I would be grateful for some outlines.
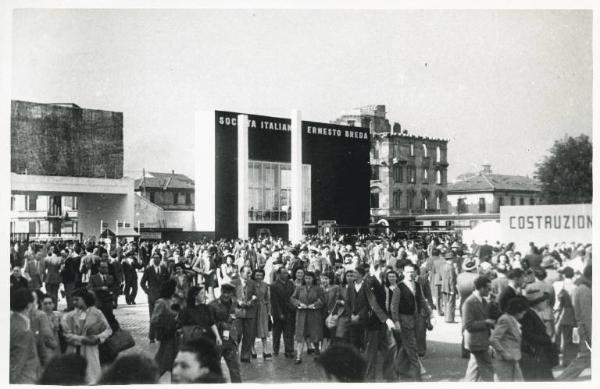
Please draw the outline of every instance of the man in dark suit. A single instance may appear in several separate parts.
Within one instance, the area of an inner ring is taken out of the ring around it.
[[[161,258],[160,254],[156,253],[152,257],[152,264],[146,267],[140,283],[142,289],[148,296],[149,315],[151,317],[154,310],[155,302],[159,298],[162,285],[169,278],[167,268],[161,265]],[[155,343],[155,332],[153,326],[150,326],[149,335],[150,343]]]
[[[26,263],[23,272],[29,276],[29,287],[33,290],[40,289],[43,285],[43,278],[45,274],[45,263],[43,259],[37,256],[32,256]]]
[[[115,331],[119,329],[119,325],[113,313],[113,296],[115,292],[115,282],[114,277],[109,274],[109,263],[103,260],[99,265],[99,272],[91,276],[90,281],[88,285],[88,289],[94,292],[97,300],[96,305],[103,313],[112,330]]]
[[[462,317],[463,333],[465,341],[465,347],[471,354],[465,376],[465,381],[473,382],[478,381],[493,381],[493,371],[491,355],[489,349],[490,344],[489,342],[490,330],[494,325],[495,321],[489,318],[489,308],[486,299],[491,289],[491,282],[487,277],[480,276],[474,281],[475,287],[475,291],[468,297],[463,305]]]
[[[68,255],[65,261],[63,271],[62,269],[61,275],[65,291],[65,296],[67,303],[67,311],[73,310],[72,295],[76,288],[81,286],[81,276],[80,272],[81,260],[80,254],[81,252],[81,248],[78,244],[72,253]]]
[[[443,304],[443,294],[441,290],[442,281],[441,272],[442,274],[442,269],[445,264],[444,258],[440,257],[440,251],[437,249],[432,249],[432,258],[433,272],[432,277],[433,283],[431,286],[438,312],[439,317],[444,315]]]
[[[522,269],[516,268],[509,271],[507,275],[508,281],[508,286],[504,290],[497,298],[496,302],[498,303],[500,311],[503,313],[506,311],[507,306],[510,299],[517,296],[521,294],[521,288],[523,287],[525,280],[525,274]]]
[[[417,381],[421,381],[421,366],[419,361],[416,340],[416,332],[418,315],[422,315],[426,316],[430,315],[430,311],[426,301],[423,295],[421,286],[415,281],[416,275],[416,267],[410,262],[404,264],[403,273],[404,277],[393,293],[391,307],[392,317],[395,327],[395,336],[400,339],[398,343],[402,345],[402,350],[400,356],[400,360],[395,363],[400,366],[399,373],[404,376],[407,376]]]
[[[359,265],[354,272],[355,278],[353,282],[348,284],[347,294],[346,313],[349,318],[349,339],[351,344],[361,352],[365,350],[365,345],[366,327],[368,319],[368,314],[370,309],[368,300],[364,288],[364,279],[366,272],[364,268]]]
[[[10,289],[11,291],[19,289],[29,289],[29,284],[26,278],[22,276],[21,268],[18,266],[14,266],[12,269],[12,273],[10,277]]]
[[[393,362],[392,356],[389,352],[387,331],[394,329],[394,323],[385,311],[385,291],[384,287],[374,275],[366,275],[364,279],[364,288],[369,306],[369,315],[366,325],[366,351],[367,363],[366,380],[369,382],[376,382],[376,375],[378,355],[379,351],[385,353],[383,368],[383,376],[388,382],[394,379],[392,366]]]
[[[442,281],[441,290],[444,297],[444,314],[446,323],[453,323],[455,322],[454,318],[456,305],[456,282],[457,276],[454,263],[454,256],[451,252],[444,255],[445,263],[441,270],[441,275]]]
[[[257,291],[255,282],[250,277],[253,270],[248,266],[243,266],[240,271],[240,278],[232,282],[236,288],[236,299],[238,307],[236,311],[236,321],[238,337],[238,343],[242,343],[240,359],[242,362],[249,363],[252,356],[252,347],[254,344],[256,336],[257,314]]]
[[[31,329],[30,316],[33,306],[33,297],[31,291],[25,288],[16,290],[12,290],[10,297],[10,307],[11,311],[10,322],[10,352],[9,361],[10,365],[9,380],[9,384],[35,384],[37,380],[41,370],[39,357],[38,356],[35,336]]]
[[[133,304],[134,305],[136,304],[135,300],[137,295],[138,285],[137,264],[130,251],[122,261],[122,265],[124,278],[124,292],[126,303],[129,305]]]
[[[294,358],[294,334],[296,309],[291,302],[290,299],[295,289],[294,283],[289,278],[288,272],[282,265],[276,272],[276,280],[272,283],[270,288],[271,302],[271,312],[273,319],[273,348],[275,356],[279,353],[281,336],[283,331],[285,356],[288,358]]]

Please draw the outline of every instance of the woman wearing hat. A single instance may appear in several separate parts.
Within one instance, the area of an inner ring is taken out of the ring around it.
[[[558,354],[555,349],[551,339],[546,332],[546,327],[541,316],[548,298],[541,290],[531,289],[526,291],[525,296],[529,303],[529,308],[521,320],[522,340],[521,348],[522,356],[520,365],[523,375],[524,381],[550,381],[554,379],[552,372],[552,368],[558,364]]]

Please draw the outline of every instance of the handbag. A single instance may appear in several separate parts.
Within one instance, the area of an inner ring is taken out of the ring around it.
[[[337,326],[339,317],[339,315],[335,315],[333,312],[326,318],[325,323],[326,327],[329,329],[333,329]]]
[[[99,351],[100,363],[105,364],[114,361],[120,352],[135,346],[135,341],[130,331],[122,329],[119,329],[112,334],[105,342],[99,345]]]

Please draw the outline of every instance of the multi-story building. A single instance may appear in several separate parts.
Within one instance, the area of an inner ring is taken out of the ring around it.
[[[163,232],[174,231],[194,231],[194,181],[183,174],[177,174],[173,171],[170,173],[144,172],[142,177],[135,180],[135,223],[141,227],[142,237],[163,237]]]
[[[344,113],[334,123],[349,125],[359,124],[371,130],[371,152],[370,156],[371,172],[371,221],[398,229],[407,229],[428,223],[429,215],[442,214],[447,213],[447,140],[411,135],[396,122],[392,127],[386,118],[385,105],[361,107]]]
[[[123,177],[123,113],[82,108],[74,104],[46,104],[13,100],[11,107],[11,234],[18,239],[76,236],[82,235],[86,237],[99,236],[103,224],[114,225],[119,222],[133,222],[133,180]]]
[[[486,164],[481,172],[467,177],[449,185],[448,190],[448,210],[450,214],[455,216],[454,224],[456,228],[471,228],[483,221],[499,220],[500,207],[507,205],[536,205],[541,204],[541,187],[539,182],[534,179],[528,177],[512,175],[493,174],[490,165]]]

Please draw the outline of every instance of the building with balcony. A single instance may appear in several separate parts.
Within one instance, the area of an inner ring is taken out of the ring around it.
[[[370,163],[371,169],[370,194],[371,222],[383,224],[395,230],[412,228],[421,224],[428,224],[429,215],[445,214],[447,210],[447,140],[413,135],[396,123],[392,127],[386,117],[385,106],[378,105],[359,108],[345,112],[333,122],[340,124],[351,125],[358,123],[371,130],[370,145]],[[434,219],[433,226],[437,223]]]
[[[11,106],[11,236],[22,239],[39,238],[72,238],[76,236],[98,237],[102,229],[102,222],[113,225],[120,221],[132,222],[134,209],[133,194],[133,180],[123,177],[123,113],[82,108],[74,104],[47,104],[13,100]]]
[[[455,216],[455,227],[460,228],[472,228],[482,221],[499,221],[500,206],[508,205],[517,206],[541,204],[541,187],[539,182],[529,177],[512,175],[494,174],[490,165],[486,164],[478,174],[467,175],[462,179],[449,185],[448,190],[448,213]]]

